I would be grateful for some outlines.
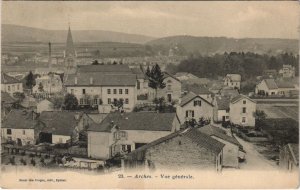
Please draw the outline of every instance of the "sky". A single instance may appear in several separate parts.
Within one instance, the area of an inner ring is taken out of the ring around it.
[[[236,1],[228,2],[191,1],[187,2],[179,1],[166,1],[162,2],[154,1],[139,2],[117,1],[85,1],[87,2],[79,1],[34,1],[30,2],[22,1],[2,1],[2,23],[20,25],[45,29],[60,30],[67,30],[69,20],[72,30],[105,30],[159,37],[178,35],[208,36],[212,37],[221,36],[239,38],[251,37],[262,38],[287,38],[298,39],[299,35],[298,31],[299,23],[299,3],[296,1],[244,1],[240,2]]]

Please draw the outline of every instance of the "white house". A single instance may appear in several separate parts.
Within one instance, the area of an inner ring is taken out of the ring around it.
[[[17,92],[23,93],[23,89],[22,82],[13,77],[10,76],[5,73],[2,72],[1,75],[1,90],[2,92],[6,92],[10,94],[11,95],[12,95]]]
[[[227,74],[223,80],[224,80],[224,85],[235,88],[240,89],[241,77],[241,75],[239,74]]]
[[[291,78],[295,77],[295,67],[291,65],[286,65],[284,63],[282,69],[280,69],[279,74],[281,74],[283,78]]]
[[[255,89],[255,93],[261,95],[267,95],[265,96],[273,95],[290,96],[291,91],[296,90],[295,86],[291,83],[283,81],[276,80],[276,82],[273,78],[271,79],[264,79],[257,84]]]
[[[32,111],[20,110],[12,110],[7,116],[3,123],[1,127],[1,132],[2,142],[8,142],[12,141],[16,143],[17,145],[21,146],[29,144],[35,144],[36,142],[36,137],[38,133],[37,130],[37,123],[36,116]]]
[[[201,132],[210,136],[225,145],[223,148],[223,166],[238,168],[239,166],[239,158],[241,154],[245,154],[245,150],[244,152],[242,145],[237,141],[237,139],[229,134],[224,130],[218,127],[209,124],[205,126],[198,129]]]
[[[203,98],[209,102],[213,103],[213,93],[209,91],[209,89],[202,85],[198,85],[194,84],[192,85],[186,85],[185,89],[186,91],[196,93],[194,94],[198,95]]]
[[[88,156],[92,158],[102,159],[106,160],[118,154],[124,154],[136,149],[159,138],[166,136],[180,129],[180,124],[178,119],[175,113],[166,113],[144,112],[137,112],[125,113],[121,114],[117,112],[107,115],[103,121],[99,124],[94,124],[89,127],[88,132]]]
[[[63,88],[62,83],[62,81],[59,75],[51,74],[47,75],[46,75],[36,78],[36,85],[33,87],[32,92],[35,93],[45,93],[50,94],[57,93],[61,92]],[[42,86],[42,89],[39,89],[40,86]]]
[[[180,80],[173,76],[168,73],[164,72],[164,78],[163,82],[166,84],[166,87],[162,89],[158,89],[157,92],[157,98],[164,97],[166,101],[170,103],[173,101],[179,101],[181,94],[182,88]],[[151,95],[153,99],[155,96],[155,92],[152,88],[152,93]]]
[[[240,94],[240,95],[237,96],[231,99],[230,106],[230,121],[235,124],[243,126],[249,126],[254,127],[255,125],[255,118],[256,106],[256,102],[248,97]]]
[[[205,99],[198,95],[192,92],[189,93],[183,97],[180,103],[176,108],[176,112],[181,123],[183,123],[193,118],[194,119],[198,120],[202,117],[206,119],[210,119],[213,120],[213,112],[214,108],[213,104],[209,102]]]
[[[230,97],[226,96],[216,96],[214,100],[214,121],[217,122],[222,122],[229,121],[230,119]]]

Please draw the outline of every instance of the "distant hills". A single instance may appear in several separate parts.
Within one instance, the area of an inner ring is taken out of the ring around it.
[[[80,46],[82,48],[90,48],[91,45],[94,48],[103,48],[107,46],[113,47],[125,46],[137,48],[137,46],[144,45],[151,46],[155,53],[159,51],[167,54],[169,49],[178,46],[185,50],[186,53],[192,53],[211,54],[238,51],[261,53],[275,54],[283,52],[289,52],[298,53],[298,40],[294,39],[283,39],[261,38],[250,38],[238,39],[222,37],[206,37],[184,36],[173,36],[161,38],[156,38],[148,36],[135,34],[129,34],[120,32],[116,32],[99,30],[72,30],[73,39],[76,46]],[[45,44],[50,41],[53,43],[65,43],[67,34],[67,30],[49,30],[6,24],[2,24],[2,44],[21,43],[40,43]],[[103,44],[103,42],[115,42],[111,43]],[[5,49],[10,50],[5,45]],[[123,45],[117,43],[125,43]]]
[[[15,42],[48,42],[50,41],[54,43],[65,43],[67,35],[67,30],[48,30],[29,27],[14,25],[6,24],[2,24],[2,40],[4,43]],[[100,30],[72,30],[72,34],[74,42],[112,42],[133,43],[137,43],[141,44],[149,41],[155,39],[152,37],[142,35],[130,34],[120,32],[116,32]]]
[[[238,39],[222,37],[206,37],[184,36],[173,36],[169,37],[161,38],[150,41],[146,44],[156,46],[162,46],[168,48],[179,46],[184,47],[187,52],[199,52],[203,54],[210,54],[228,52],[235,51],[239,51],[261,53],[268,53],[272,54],[284,52],[289,52],[298,53],[298,40],[294,39],[283,39],[261,38],[250,38]]]

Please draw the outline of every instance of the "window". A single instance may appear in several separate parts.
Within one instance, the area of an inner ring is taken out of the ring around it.
[[[137,81],[137,89],[140,89],[140,81]]]
[[[18,91],[20,89],[20,85],[18,83],[17,88]]]
[[[130,153],[131,151],[131,145],[122,145],[122,150],[123,152],[127,152]]]
[[[117,89],[113,89],[113,94],[117,94]]]
[[[173,86],[169,85],[167,87],[168,90],[171,90],[171,87]]]
[[[11,129],[7,129],[7,135],[11,135],[12,134]]]
[[[129,92],[129,90],[127,89],[125,89],[125,94],[128,94]]]
[[[74,89],[71,89],[71,94],[74,94]]]
[[[243,113],[246,113],[246,107],[243,107]]]
[[[170,80],[168,80],[167,83],[172,83],[172,81]]]
[[[122,94],[123,93],[122,89],[119,89],[119,94]]]
[[[80,105],[84,104],[83,103],[83,98],[80,98]]]
[[[82,94],[86,94],[86,90],[84,89],[82,89]]]
[[[115,98],[113,100],[114,105],[115,104],[116,104],[118,100]]]
[[[125,104],[129,104],[129,99],[127,97],[125,100]]]
[[[242,117],[242,123],[245,123],[246,121],[246,117]]]
[[[107,89],[107,94],[111,94],[111,89]]]
[[[226,116],[226,119],[229,119],[229,116]]]
[[[201,106],[201,100],[195,100],[194,102],[194,106]]]
[[[15,85],[12,85],[12,91],[15,91]]]
[[[194,115],[194,111],[192,110],[187,110],[186,113],[186,117],[192,117],[193,119]]]
[[[8,91],[10,91],[10,86],[8,86]]]
[[[96,97],[94,100],[94,104],[97,105],[98,105],[98,99]]]
[[[243,104],[246,104],[246,100],[243,100]]]
[[[25,135],[25,130],[22,131],[23,135]]]
[[[111,98],[108,98],[108,104],[111,104]]]

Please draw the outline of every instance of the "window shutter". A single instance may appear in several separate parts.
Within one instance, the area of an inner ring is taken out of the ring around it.
[[[194,111],[192,111],[192,117],[194,117]]]
[[[194,100],[194,106],[198,105],[197,104],[196,100],[195,102]]]
[[[199,99],[199,106],[201,106],[201,101]]]
[[[188,111],[186,111],[186,117],[188,117]]]

